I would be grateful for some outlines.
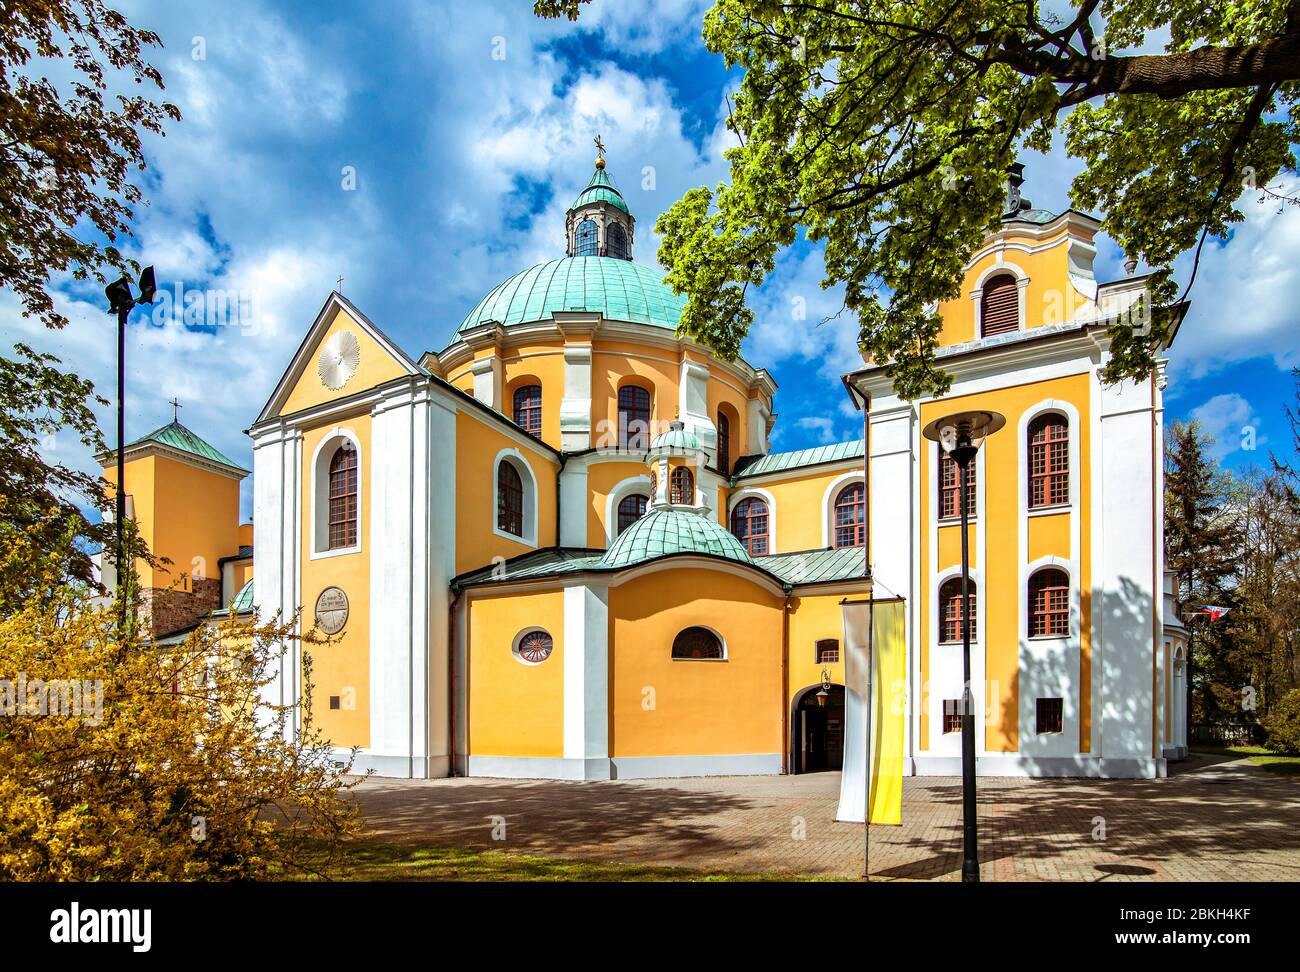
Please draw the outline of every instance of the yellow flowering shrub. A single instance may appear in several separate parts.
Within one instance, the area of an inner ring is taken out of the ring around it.
[[[31,595],[0,619],[0,880],[147,880],[248,879],[330,866],[344,841],[356,834],[360,822],[341,768],[307,712],[298,710],[299,730],[284,732],[296,713],[266,700],[271,671],[283,651],[308,653],[309,646],[293,640],[290,624],[226,621],[216,627],[202,626],[179,645],[158,645],[121,626],[117,607],[98,605],[91,590],[63,579],[55,558],[19,534],[9,536],[0,558],[0,577],[20,576]]]

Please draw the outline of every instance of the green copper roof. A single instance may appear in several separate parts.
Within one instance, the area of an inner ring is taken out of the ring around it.
[[[738,463],[734,478],[738,480],[797,468],[864,457],[864,440],[857,439],[807,449],[769,454],[765,456],[751,457],[752,461],[746,462],[744,458]]]
[[[594,202],[605,202],[630,215],[629,209],[621,194],[613,184],[606,172],[603,168],[597,168],[594,173],[588,185],[572,204],[570,209],[575,209]]]
[[[229,606],[229,610],[224,606],[212,612],[212,616],[225,616],[229,614],[241,614],[251,612],[254,606],[253,593],[254,580],[250,578],[240,589],[233,598]]]
[[[195,456],[202,459],[248,472],[197,435],[176,421],[172,422],[126,445],[128,450],[136,446],[153,443],[169,447]]]
[[[751,558],[737,539],[723,527],[708,516],[694,512],[662,507],[652,510],[623,531],[599,561],[602,568],[622,568],[667,555],[687,553],[701,553],[752,564]]]
[[[843,548],[828,548],[772,555],[757,559],[756,563],[785,582],[794,585],[832,582],[864,577],[865,563],[865,551],[863,547],[847,547]]]
[[[470,312],[458,328],[458,333],[491,321],[506,325],[548,320],[555,312],[572,311],[598,312],[608,319],[656,326],[675,330],[685,306],[687,298],[676,295],[662,282],[661,271],[625,260],[608,257],[566,257],[533,266],[510,277],[487,294]]]

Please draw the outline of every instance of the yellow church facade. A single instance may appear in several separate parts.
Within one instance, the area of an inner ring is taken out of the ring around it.
[[[1146,294],[1141,276],[1103,284],[1093,278],[1095,219],[1030,209],[1013,193],[1001,228],[970,261],[962,297],[943,305],[943,365],[956,379],[943,400],[904,401],[871,363],[844,378],[845,391],[864,418],[861,438],[794,452],[772,452],[776,386],[769,373],[740,359],[725,362],[674,330],[683,305],[654,269],[632,262],[636,220],[598,158],[596,172],[568,211],[566,255],[512,275],[470,308],[445,348],[409,356],[342,294],[330,294],[267,403],[251,424],[255,543],[226,542],[240,581],[250,611],[294,615],[329,638],[312,648],[313,717],[341,754],[356,746],[358,767],[397,777],[467,775],[583,779],[791,773],[840,768],[850,726],[845,718],[843,601],[902,602],[908,667],[904,684],[878,687],[905,718],[904,772],[956,773],[961,741],[951,702],[961,697],[960,603],[951,594],[961,560],[952,469],[919,430],[934,417],[970,407],[998,410],[1008,422],[979,452],[970,493],[977,752],[981,774],[1157,776],[1184,745],[1178,686],[1165,645],[1160,507],[1162,377],[1110,387],[1099,379],[1108,351],[1105,322]],[[269,691],[280,704],[302,699],[302,652],[291,646]],[[207,469],[237,483],[242,469]]]

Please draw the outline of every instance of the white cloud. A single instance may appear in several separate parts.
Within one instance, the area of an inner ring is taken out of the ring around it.
[[[1189,416],[1200,424],[1202,431],[1213,437],[1214,441],[1208,451],[1213,458],[1219,460],[1243,447],[1243,443],[1250,442],[1256,447],[1264,445],[1268,437],[1258,434],[1259,420],[1251,404],[1242,396],[1236,393],[1222,393],[1214,396],[1192,410]]]
[[[837,441],[833,420],[829,418],[816,416],[804,416],[797,420],[798,427],[809,431],[815,434],[819,444],[829,444]]]

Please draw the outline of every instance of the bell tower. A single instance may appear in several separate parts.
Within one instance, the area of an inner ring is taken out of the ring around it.
[[[598,134],[594,140],[597,147],[594,172],[587,186],[568,209],[566,219],[567,256],[571,257],[602,256],[631,261],[633,256],[633,243],[634,219],[623,197],[606,172],[605,147]]]

